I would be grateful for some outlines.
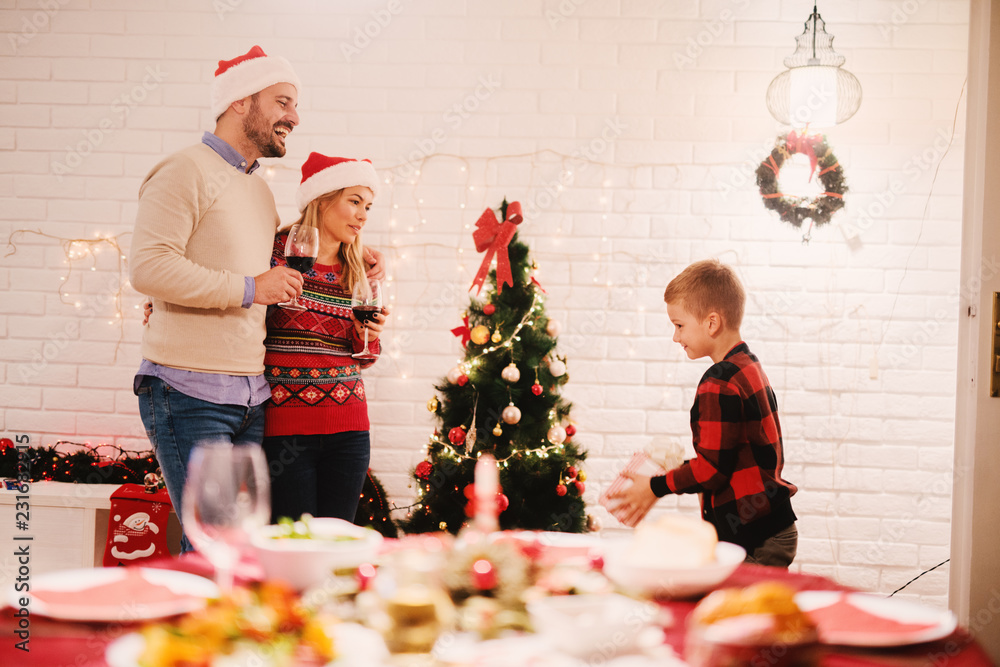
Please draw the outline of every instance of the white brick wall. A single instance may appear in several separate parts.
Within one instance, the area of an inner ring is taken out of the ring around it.
[[[469,232],[482,207],[518,198],[530,212],[521,235],[532,247],[550,314],[563,322],[560,350],[568,355],[579,442],[589,448],[590,501],[630,452],[660,433],[688,439],[687,411],[705,361],[689,362],[674,344],[661,300],[663,285],[690,261],[714,255],[737,266],[750,294],[743,334],[761,358],[780,399],[790,480],[798,484],[801,548],[795,567],[886,594],[948,556],[964,112],[959,100],[966,68],[967,0],[838,2],[820,8],[839,49],[865,89],[858,116],[827,133],[851,185],[846,209],[804,245],[802,235],[762,208],[752,174],[779,129],[765,112],[764,93],[809,12],[805,4],[766,0],[641,1],[447,2],[299,0],[276,5],[260,0],[125,2],[121,0],[11,0],[0,7],[0,233],[34,229],[56,237],[14,234],[14,253],[0,260],[0,429],[49,445],[60,439],[147,446],[129,386],[139,358],[141,296],[126,288],[123,297],[124,330],[115,314],[118,263],[110,243],[75,247],[83,256],[68,262],[62,239],[116,237],[127,250],[140,178],[165,154],[196,141],[212,120],[206,104],[215,61],[242,53],[255,43],[292,60],[306,84],[288,156],[267,168],[283,219],[291,219],[299,165],[310,150],[371,158],[390,182],[374,209],[367,236],[392,258],[395,317],[385,338],[389,351],[369,374],[375,468],[399,505],[408,502],[407,476],[432,425],[423,405],[461,351],[448,331],[458,320],[479,260]],[[948,568],[942,566],[904,591],[944,606]],[[697,511],[694,497],[661,500],[662,510]]]

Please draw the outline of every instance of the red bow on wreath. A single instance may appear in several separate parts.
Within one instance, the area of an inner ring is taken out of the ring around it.
[[[818,159],[815,150],[815,146],[820,137],[816,135],[811,136],[804,133],[798,134],[793,130],[788,135],[786,139],[786,148],[790,154],[800,153],[809,157],[811,169],[808,181],[810,183],[818,164]]]
[[[492,209],[487,208],[476,222],[477,229],[472,233],[478,252],[487,252],[470,289],[475,288],[478,295],[487,276],[494,254],[497,258],[497,294],[502,293],[503,284],[513,286],[508,250],[508,246],[516,231],[516,226],[523,221],[520,202],[510,202],[507,208],[505,221],[500,223]]]

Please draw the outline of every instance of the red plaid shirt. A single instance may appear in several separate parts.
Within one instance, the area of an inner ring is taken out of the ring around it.
[[[702,516],[715,526],[720,540],[736,543],[751,551],[768,538],[791,525],[796,519],[789,500],[798,488],[781,478],[783,463],[783,449],[775,395],[758,360],[742,341],[726,354],[724,359],[710,367],[699,382],[696,398],[691,411],[691,423],[696,456],[679,467],[651,480],[651,488],[658,497],[671,493],[702,493]]]

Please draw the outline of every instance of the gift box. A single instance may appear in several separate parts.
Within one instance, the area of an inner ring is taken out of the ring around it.
[[[628,488],[633,482],[621,473],[600,496],[599,503],[603,506],[617,519],[624,524],[633,528],[642,517],[634,518],[631,522],[625,519],[626,512],[619,509],[620,499],[610,497],[621,490]],[[630,472],[651,477],[666,474],[666,469],[654,462],[648,453],[644,451],[635,452],[621,472]]]

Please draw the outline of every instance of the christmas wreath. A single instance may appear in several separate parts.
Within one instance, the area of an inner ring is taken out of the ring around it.
[[[844,206],[843,196],[847,189],[843,169],[822,135],[805,135],[793,131],[786,136],[779,136],[771,153],[758,167],[756,173],[758,187],[765,207],[779,213],[781,220],[800,228],[805,219],[810,219],[814,225],[819,226],[828,223],[832,215]],[[817,197],[798,197],[778,192],[778,175],[785,161],[795,154],[803,154],[809,158],[812,169],[810,177],[816,176],[823,190]]]

